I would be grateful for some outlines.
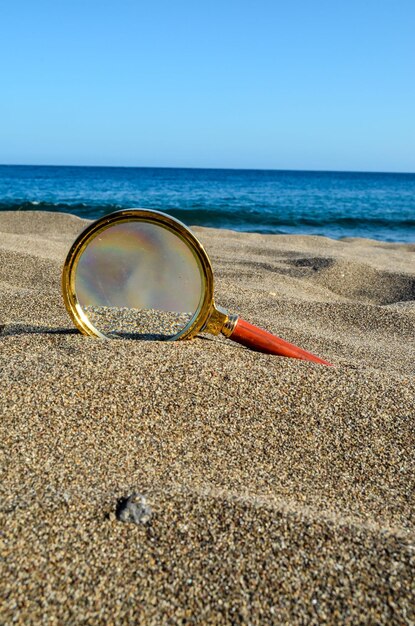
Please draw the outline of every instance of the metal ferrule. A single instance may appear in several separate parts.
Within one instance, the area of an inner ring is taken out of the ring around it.
[[[235,314],[229,314],[223,326],[221,331],[223,335],[227,336],[225,337],[230,337],[235,329],[236,324],[238,320],[238,316]]]

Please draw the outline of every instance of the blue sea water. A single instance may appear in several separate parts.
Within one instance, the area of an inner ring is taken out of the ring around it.
[[[286,233],[323,235],[334,238],[351,237],[366,237],[385,241],[415,242],[415,174],[245,170],[44,166],[0,166],[0,210],[34,210],[62,211],[88,218],[96,218],[121,208],[140,207],[157,209],[171,214],[189,225],[198,225],[264,233]]]

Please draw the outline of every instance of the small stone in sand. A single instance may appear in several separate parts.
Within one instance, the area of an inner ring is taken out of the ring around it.
[[[147,502],[146,498],[141,493],[134,493],[129,496],[120,500],[117,505],[116,513],[118,521],[134,523],[135,525],[145,524],[151,519],[152,511]]]

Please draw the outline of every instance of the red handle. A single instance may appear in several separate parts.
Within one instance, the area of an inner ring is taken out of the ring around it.
[[[332,364],[286,341],[239,318],[238,319],[234,329],[229,338],[245,346],[261,352],[310,361],[326,365],[331,366]]]

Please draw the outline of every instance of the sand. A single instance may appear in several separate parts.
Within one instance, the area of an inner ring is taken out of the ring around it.
[[[335,364],[332,368],[253,352],[225,338],[202,337],[184,342],[119,340],[103,341],[79,335],[68,317],[60,293],[60,270],[71,242],[88,222],[61,213],[0,213],[0,323],[1,533],[0,624],[415,624],[414,446],[415,442],[415,245],[389,244],[360,239],[336,241],[321,237],[273,236],[194,228],[212,258],[217,303]]]
[[[93,328],[107,338],[113,339],[162,340],[172,339],[177,335],[187,326],[194,316],[193,312],[189,313],[169,311],[157,309],[139,309],[125,306],[81,305],[82,309]]]

